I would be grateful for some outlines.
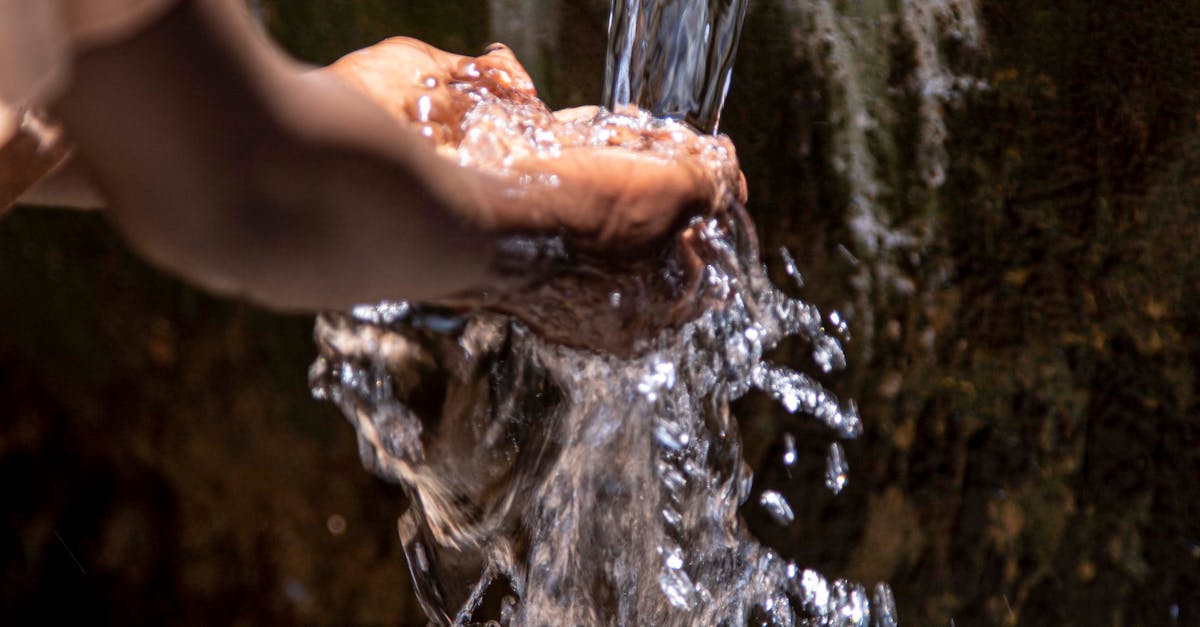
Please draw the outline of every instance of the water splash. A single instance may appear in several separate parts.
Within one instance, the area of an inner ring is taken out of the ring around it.
[[[749,0],[613,0],[610,18],[606,89],[602,104],[615,111],[626,105],[635,105],[648,110],[657,116],[685,121],[701,131],[712,132],[716,130],[730,83],[734,58]]]
[[[808,346],[815,368],[825,374],[845,367],[845,353],[816,308],[777,289],[767,278],[752,225],[729,185],[721,208],[695,218],[660,258],[626,267],[592,267],[571,257],[561,243],[516,242],[554,259],[552,275],[518,294],[492,292],[451,310],[389,302],[319,317],[316,332],[320,353],[309,374],[315,397],[335,403],[357,430],[361,458],[367,469],[404,487],[412,502],[397,526],[420,604],[434,625],[498,622],[502,625],[869,625],[872,609],[864,587],[791,564],[751,537],[738,513],[752,493],[754,475],[742,457],[739,430],[729,404],[756,388],[776,399],[790,413],[813,418],[844,439],[858,437],[863,426],[853,402],[843,404],[810,374],[767,361],[765,355],[789,336]],[[627,47],[649,27],[663,35],[654,45],[667,53],[618,55],[629,65],[610,67],[611,98],[629,98],[707,129],[716,125],[745,1],[632,0],[615,2],[614,41]],[[561,140],[535,133],[548,113],[534,103],[508,103],[468,90],[471,107],[451,149],[458,161],[477,167],[503,163],[515,151],[554,151]],[[714,171],[736,174],[736,160],[717,137],[698,141],[681,126],[619,110],[561,127],[572,142],[611,144],[625,136],[652,150],[687,150],[710,161]],[[795,514],[782,495],[767,490],[759,501],[782,524],[791,524]],[[689,46],[701,46],[705,54],[684,59]],[[799,287],[799,273],[792,260],[787,269]],[[660,81],[667,87],[659,92],[642,89]]]
[[[403,485],[413,498],[399,531],[423,608],[437,625],[503,618],[482,615],[481,603],[490,588],[507,585],[516,601],[505,606],[505,625],[574,624],[743,624],[752,619],[780,625],[859,625],[871,615],[866,593],[854,583],[834,582],[784,561],[749,535],[737,512],[750,495],[753,476],[741,456],[741,443],[729,403],[756,387],[781,400],[791,412],[810,415],[846,438],[861,433],[861,422],[851,403],[843,405],[811,377],[765,361],[764,354],[786,337],[797,336],[817,350],[841,352],[836,340],[826,333],[816,308],[786,295],[768,282],[747,226],[730,213],[698,229],[709,252],[699,295],[713,306],[695,320],[645,339],[634,355],[624,357],[548,342],[514,319],[487,311],[461,316],[405,303],[387,303],[321,316],[316,329],[321,352],[310,373],[315,394],[338,405],[358,431],[363,464],[378,475]],[[766,492],[761,501],[784,525],[794,518],[783,496]]]

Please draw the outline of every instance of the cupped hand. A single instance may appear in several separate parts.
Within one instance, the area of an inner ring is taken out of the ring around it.
[[[590,106],[553,113],[539,99],[530,77],[509,48],[495,43],[480,57],[457,56],[411,38],[396,37],[351,54],[324,69],[366,94],[395,118],[427,139],[463,180],[478,187],[485,200],[470,217],[479,225],[504,231],[561,232],[579,249],[604,256],[623,257],[635,252],[649,250],[676,231],[686,216],[718,212],[731,198],[744,201],[745,189],[732,144],[723,136],[698,135],[682,124],[652,120],[646,113],[630,109],[617,115]]]

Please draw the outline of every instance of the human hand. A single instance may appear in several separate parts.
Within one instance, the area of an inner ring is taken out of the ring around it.
[[[482,191],[485,200],[470,218],[479,225],[503,231],[562,232],[576,248],[605,257],[623,257],[651,249],[680,227],[685,216],[718,212],[731,198],[745,201],[745,187],[731,143],[724,136],[700,136],[681,124],[657,121],[634,109],[617,116],[589,106],[553,113],[541,102],[527,73],[507,47],[495,43],[482,57],[467,57],[446,52],[412,38],[393,38],[348,55],[322,71],[336,75],[371,98],[394,117],[436,145],[439,154]]]

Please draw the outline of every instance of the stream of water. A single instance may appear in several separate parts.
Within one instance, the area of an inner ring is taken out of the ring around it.
[[[818,420],[832,431],[825,485],[837,493],[850,472],[836,438],[855,438],[864,428],[852,403],[842,403],[805,371],[833,372],[846,365],[842,347],[817,309],[769,282],[749,217],[731,192],[720,211],[694,219],[661,262],[601,271],[565,260],[558,277],[522,294],[520,306],[458,312],[401,302],[368,305],[319,317],[316,332],[320,355],[310,371],[314,396],[335,403],[357,430],[363,463],[374,474],[404,486],[412,499],[398,526],[418,598],[430,621],[438,625],[789,625],[885,627],[897,624],[890,588],[837,580],[785,560],[752,537],[738,514],[749,498],[754,478],[742,455],[738,424],[729,404],[754,389],[763,390],[792,414]],[[617,0],[614,4],[614,40],[620,44],[633,27],[663,29],[668,52],[679,31],[708,33],[705,57],[668,55],[673,64],[642,63],[627,45],[610,68],[611,90],[646,104],[621,77],[638,76],[647,84],[702,85],[681,102],[693,127],[712,129],[721,107],[745,3]],[[616,128],[679,138],[683,126],[646,117],[604,113],[572,130],[573,137],[609,137]],[[583,319],[612,319],[624,350],[615,351],[571,337]],[[790,336],[809,346],[812,365],[796,370],[768,361],[764,354]],[[763,507],[780,525],[792,524],[794,507],[779,494],[766,490],[752,507]],[[699,304],[684,323],[637,319],[662,315],[658,302]],[[479,111],[507,120],[502,103],[483,98]],[[705,153],[732,159],[714,138],[704,138]],[[788,271],[800,285],[798,270],[784,250]],[[665,297],[655,285],[675,288]]]
[[[606,85],[603,102],[607,108],[615,110],[625,105],[636,105],[658,116],[687,122],[698,130],[715,132],[730,84],[737,46],[749,0],[614,0],[610,17]]]

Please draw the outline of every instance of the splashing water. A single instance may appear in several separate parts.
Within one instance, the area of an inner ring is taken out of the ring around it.
[[[480,296],[466,313],[400,302],[369,305],[319,317],[316,332],[320,355],[309,372],[314,396],[335,403],[356,429],[364,467],[404,487],[412,500],[398,527],[419,602],[432,623],[442,625],[496,622],[501,625],[733,625],[894,626],[894,601],[886,585],[875,590],[874,620],[866,588],[787,562],[751,537],[737,511],[752,494],[753,473],[742,458],[739,431],[729,403],[757,388],[774,398],[790,413],[811,416],[845,439],[859,436],[863,425],[852,403],[843,404],[810,375],[768,362],[763,356],[788,336],[807,342],[816,368],[828,373],[845,367],[843,348],[825,329],[820,312],[769,283],[752,225],[730,190],[720,211],[695,218],[663,258],[625,268],[595,268],[570,258],[559,241],[517,243],[553,260],[556,275],[519,294]],[[706,63],[666,77],[662,58],[653,53],[609,73],[618,101],[648,102],[640,86],[662,84],[660,112],[676,114],[700,128],[714,128],[746,2],[615,1],[614,40],[623,45],[646,28],[658,29],[661,49],[677,56],[688,46],[704,45]],[[684,147],[736,172],[736,162],[715,137],[698,140],[644,114],[605,113],[566,129],[573,142],[612,142],[612,136],[653,137],[652,147]],[[474,123],[481,117],[504,140],[499,156],[473,145],[467,133],[455,149],[459,160],[499,159],[522,144],[544,112],[526,104],[515,108],[472,91]],[[758,501],[782,525],[792,524],[795,512],[780,493],[766,490]],[[784,252],[789,274],[801,284],[794,261]],[[836,469],[845,485],[844,453]],[[696,24],[711,27],[701,42]],[[686,74],[690,92],[676,90]],[[794,437],[786,454],[795,463]]]
[[[626,105],[636,105],[658,116],[687,122],[697,129],[708,132],[715,131],[729,87],[735,54],[749,0],[614,0],[610,16],[606,90],[602,103],[615,111]]]
[[[653,624],[658,625],[870,625],[871,609],[864,588],[789,564],[750,537],[736,511],[750,496],[752,476],[744,461],[731,401],[758,387],[849,437],[861,431],[860,418],[809,377],[766,362],[762,356],[786,336],[799,336],[815,347],[830,345],[817,308],[789,297],[769,283],[749,237],[715,221],[702,231],[720,254],[704,267],[703,294],[718,304],[697,319],[644,341],[636,356],[626,358],[549,343],[513,319],[488,312],[459,317],[395,302],[321,317],[316,330],[322,353],[311,372],[315,394],[337,404],[358,430],[363,463],[378,475],[406,486],[413,500],[399,527],[420,601],[435,624],[460,624],[502,616],[480,616],[482,600],[496,586],[513,596],[502,613],[507,625]],[[783,525],[792,522],[791,509],[782,496],[769,491],[761,498]]]
[[[762,492],[760,499],[760,503],[777,523],[784,526],[790,525],[795,519],[794,513],[790,505],[780,493],[770,490]]]

